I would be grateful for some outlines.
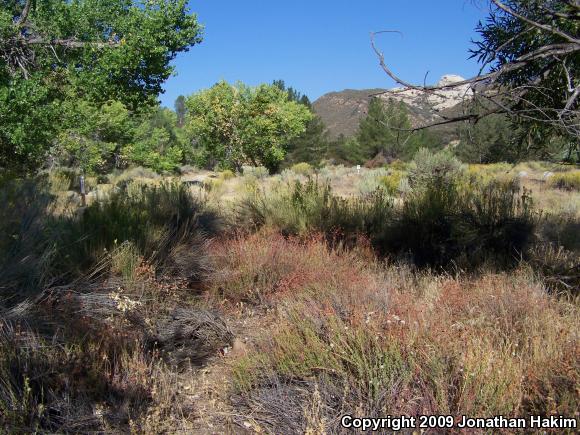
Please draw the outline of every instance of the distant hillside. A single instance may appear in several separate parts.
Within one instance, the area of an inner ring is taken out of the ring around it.
[[[331,137],[337,137],[341,134],[348,137],[356,134],[361,119],[367,115],[368,104],[372,96],[379,94],[384,99],[392,98],[404,102],[409,108],[411,115],[411,121],[413,125],[422,125],[435,120],[433,108],[443,113],[457,112],[459,106],[465,98],[469,98],[469,88],[463,87],[455,89],[440,91],[437,96],[430,97],[427,102],[423,95],[416,91],[396,89],[375,89],[355,90],[349,89],[338,92],[333,92],[323,95],[313,103],[313,109],[321,118],[327,127]],[[444,134],[446,140],[453,140],[455,136],[455,125],[436,127],[437,132]],[[440,79],[439,84],[443,84],[461,80],[461,77],[454,75],[445,75]]]

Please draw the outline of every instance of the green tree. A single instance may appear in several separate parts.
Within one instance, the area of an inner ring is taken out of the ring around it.
[[[411,132],[412,127],[407,106],[402,102],[397,102],[391,99],[386,102],[379,98],[372,98],[369,104],[367,117],[361,120],[357,136],[357,140],[360,145],[362,155],[368,159],[373,158],[379,154],[388,159],[410,159],[420,147],[434,148],[440,145],[440,141],[435,135],[424,130],[417,132]]]
[[[191,138],[206,150],[211,159],[223,167],[239,170],[243,164],[262,165],[273,171],[278,168],[286,153],[285,146],[290,140],[303,132],[306,124],[312,116],[307,107],[288,100],[288,94],[274,85],[263,85],[253,88],[240,84],[234,86],[222,81],[211,88],[193,95],[186,99],[187,113],[187,130]]]
[[[468,123],[459,126],[458,130],[458,134],[460,141],[456,149],[456,154],[462,161],[470,163],[480,163],[513,162],[518,159],[518,154],[515,143],[516,141],[516,133],[512,125],[507,117],[503,115],[491,115],[480,120],[476,124]]]
[[[132,140],[134,132],[134,122],[129,111],[124,104],[118,101],[108,102],[99,107],[95,106],[84,100],[68,101],[61,105],[64,115],[74,126],[62,131],[55,140],[55,148],[53,153],[59,158],[61,164],[80,168],[84,172],[89,173],[106,172],[114,167],[119,167],[124,149]]]
[[[492,0],[489,17],[476,28],[480,37],[471,53],[485,66],[490,66],[491,74],[485,81],[490,85],[502,87],[498,97],[500,104],[492,107],[497,111],[499,106],[508,114],[516,126],[521,147],[534,151],[543,148],[544,152],[550,151],[546,144],[562,143],[567,145],[569,158],[575,150],[580,160],[580,86],[577,81],[580,68],[580,5],[578,1],[558,0],[543,1],[533,0]]]
[[[69,114],[67,107],[86,100],[90,106],[99,107],[110,101],[118,101],[133,113],[142,112],[155,105],[162,83],[174,72],[170,62],[180,52],[201,41],[201,29],[194,14],[189,14],[185,0],[150,0],[144,1],[120,0],[25,0],[9,0],[0,3],[0,167],[21,171],[33,170],[42,164],[53,141],[62,131],[91,120],[68,119],[63,116]]]
[[[175,111],[177,115],[177,124],[180,128],[184,126],[187,109],[185,103],[185,98],[183,95],[179,95],[175,101],[174,105]]]
[[[309,98],[292,87],[286,87],[285,80],[274,80],[272,84],[281,90],[287,93],[288,97],[288,101],[293,101],[297,103],[302,104],[312,110],[312,105]]]
[[[140,165],[151,168],[158,172],[171,171],[175,170],[179,165],[183,163],[186,156],[185,147],[186,141],[185,134],[182,129],[178,128],[178,115],[174,112],[165,108],[160,108],[152,115],[143,120],[138,126],[135,131],[133,144],[127,148],[125,154],[128,161]]]
[[[300,135],[288,143],[287,148],[287,156],[286,161],[289,166],[296,163],[305,162],[315,166],[319,165],[322,159],[326,158],[330,147],[330,139],[326,127],[320,117],[313,115],[312,119],[307,123],[305,131]]]

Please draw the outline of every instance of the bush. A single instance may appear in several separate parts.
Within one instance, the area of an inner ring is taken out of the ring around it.
[[[380,183],[385,189],[388,194],[392,195],[396,195],[400,192],[401,184],[405,178],[405,173],[401,171],[397,170],[391,170],[387,175],[383,176],[379,179]]]
[[[350,288],[346,285],[331,289],[317,289],[302,297],[293,291],[281,303],[274,333],[258,341],[246,357],[236,362],[234,368],[235,390],[232,395],[232,403],[243,416],[250,415],[267,428],[292,427],[292,433],[340,433],[340,416],[347,414],[368,416],[433,414],[450,415],[507,415],[526,417],[531,414],[574,413],[579,403],[575,388],[580,378],[575,350],[578,311],[577,306],[548,297],[531,277],[522,273],[453,278],[448,276],[436,278],[429,274],[410,274],[405,268],[388,268],[379,282],[389,290],[364,293],[365,287],[348,299]],[[374,275],[376,271],[365,269],[361,274]]]
[[[320,232],[330,240],[346,242],[348,246],[361,235],[369,239],[379,254],[397,257],[409,256],[419,266],[447,267],[459,263],[468,266],[475,266],[489,260],[502,267],[515,264],[532,240],[536,221],[531,209],[531,201],[526,191],[521,194],[516,182],[507,183],[494,181],[484,185],[476,183],[465,185],[447,178],[442,173],[434,182],[415,189],[407,194],[401,207],[397,209],[384,191],[379,190],[362,198],[346,199],[335,197],[328,184],[320,185],[311,179],[304,184],[299,182],[274,191],[268,195],[258,192],[244,201],[238,213],[243,227],[247,228],[266,225],[278,229],[282,234],[299,235]]]
[[[295,173],[299,175],[311,175],[314,171],[313,167],[308,163],[302,162],[301,163],[297,163],[293,165],[290,169]]]
[[[219,178],[223,180],[228,180],[236,177],[235,173],[231,170],[227,169],[219,173]]]
[[[388,176],[389,172],[383,168],[379,168],[377,169],[365,169],[362,173],[360,179],[357,184],[357,187],[362,196],[372,194],[379,189],[383,188],[381,181],[382,178]]]
[[[364,234],[372,236],[383,233],[383,227],[388,224],[393,210],[393,202],[382,192],[378,191],[363,198],[345,199],[334,196],[328,183],[320,184],[316,180],[308,179],[304,184],[298,181],[293,184],[283,186],[267,194],[258,190],[244,200],[238,210],[238,217],[242,228],[269,226],[279,229],[283,234],[304,236],[312,232],[320,232],[330,239],[340,241],[356,239],[357,235]]]
[[[573,190],[580,191],[580,170],[576,170],[568,172],[557,173],[552,176],[549,181],[551,186],[558,188],[572,191]]]
[[[486,185],[472,185],[463,191],[453,184],[433,184],[412,192],[406,198],[401,211],[378,245],[380,252],[397,255],[409,253],[416,265],[443,267],[459,263],[466,266],[475,266],[489,260],[500,266],[515,264],[531,241],[536,224],[531,209],[530,199],[525,191],[520,197],[519,188],[516,183],[491,182]]]
[[[415,155],[413,160],[409,166],[408,173],[409,184],[413,188],[419,188],[436,184],[440,185],[455,183],[464,174],[464,168],[460,161],[455,158],[452,153],[444,150],[434,153],[430,149],[422,148]]]
[[[262,166],[254,167],[256,166],[244,166],[242,167],[243,175],[247,177],[252,177],[257,179],[261,179],[265,178],[270,175],[268,169]]]
[[[124,242],[130,242],[135,255],[142,255],[159,267],[174,267],[176,263],[186,263],[190,269],[187,276],[193,278],[203,270],[203,238],[219,230],[219,222],[215,214],[205,209],[203,203],[193,197],[187,187],[181,184],[166,183],[153,187],[129,185],[130,189],[125,189],[111,194],[109,200],[92,204],[78,214],[68,210],[59,214],[54,212],[55,198],[47,190],[46,182],[41,180],[9,183],[0,190],[0,198],[7,207],[0,209],[0,288],[12,295],[8,303],[13,304],[48,287],[66,283],[85,274]],[[176,259],[176,254],[183,258]],[[183,257],[191,259],[186,262]]]

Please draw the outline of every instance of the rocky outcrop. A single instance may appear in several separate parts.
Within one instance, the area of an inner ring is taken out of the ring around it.
[[[404,102],[409,108],[412,124],[416,126],[431,122],[437,119],[436,112],[449,113],[457,110],[460,105],[471,99],[471,91],[469,85],[464,85],[459,87],[447,88],[428,95],[417,90],[400,88],[388,89],[345,90],[340,92],[333,92],[323,95],[313,103],[313,109],[321,118],[327,127],[331,137],[337,137],[341,134],[348,137],[355,134],[361,119],[366,116],[370,99],[375,95],[385,100],[391,99]],[[464,80],[461,76],[448,74],[441,77],[437,84],[442,87]],[[442,127],[443,132],[450,133],[452,128]]]

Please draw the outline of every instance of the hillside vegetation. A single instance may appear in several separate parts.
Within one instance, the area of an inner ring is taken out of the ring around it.
[[[511,415],[552,414],[573,415],[578,406],[578,325],[580,192],[559,180],[573,180],[579,170],[546,164],[464,166],[448,155],[422,151],[408,165],[396,164],[377,170],[331,167],[316,171],[303,165],[273,178],[248,167],[245,174],[191,172],[171,181],[137,170],[95,187],[87,208],[78,212],[65,173],[55,171],[33,181],[8,183],[1,189],[4,201],[12,206],[3,210],[0,287],[12,297],[3,300],[0,370],[3,378],[0,393],[4,429],[62,432],[130,430],[147,433],[186,431],[234,431],[340,432],[340,416],[350,413],[372,416],[391,414]],[[556,175],[542,178],[548,168]]]

